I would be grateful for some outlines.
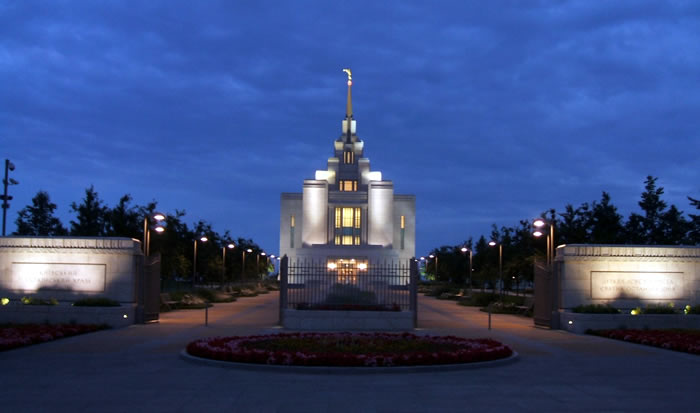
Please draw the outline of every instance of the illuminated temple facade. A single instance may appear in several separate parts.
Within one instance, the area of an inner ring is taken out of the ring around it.
[[[404,263],[415,255],[415,195],[395,195],[392,181],[384,180],[380,171],[371,171],[369,159],[364,157],[364,143],[357,135],[357,124],[352,112],[352,79],[350,71],[346,69],[348,81],[346,117],[342,122],[342,134],[333,143],[333,156],[328,159],[326,170],[316,170],[314,179],[304,179],[302,193],[282,193],[281,198],[280,237],[280,256],[286,255],[294,262],[306,262],[325,263],[330,268],[340,268],[349,263],[362,269],[375,263]]]

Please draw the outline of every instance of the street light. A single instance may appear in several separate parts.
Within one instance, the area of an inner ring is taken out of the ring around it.
[[[469,290],[471,294],[472,285],[471,281],[472,273],[472,251],[471,249],[466,247],[467,246],[463,246],[461,249],[462,253],[464,253],[468,252],[469,254],[469,270],[468,274]]]
[[[245,262],[246,253],[251,253],[254,251],[250,248],[247,249],[242,251],[242,257],[241,276],[241,282],[244,278]]]
[[[156,221],[155,225],[152,229],[158,233],[161,233],[165,231],[165,226],[160,223],[167,219],[165,215],[159,212],[155,212],[151,214],[144,217],[143,234],[143,244],[142,248],[145,256],[150,256],[150,226],[149,228],[150,218]]]
[[[533,232],[533,236],[538,237],[538,238],[546,234],[546,247],[547,265],[550,266],[553,264],[554,258],[554,223],[549,223],[543,219],[539,218],[534,220],[532,224],[534,228]],[[549,233],[547,236],[546,229],[547,224],[549,227]]]
[[[3,214],[2,231],[2,236],[6,236],[6,214],[9,207],[9,201],[13,199],[13,197],[8,195],[8,185],[17,185],[20,183],[14,179],[8,177],[10,171],[15,171],[15,166],[9,159],[5,159],[5,172],[3,182],[4,190],[3,194],[0,198],[3,202],[2,203]]]
[[[197,252],[197,243],[198,239],[194,238],[194,250],[193,265],[192,286],[193,290],[195,289],[196,285],[196,280]],[[199,241],[203,242],[207,242],[208,240],[209,239],[205,236],[200,236]]]
[[[502,244],[493,240],[491,241],[490,241],[488,245],[492,247],[498,245],[499,249],[499,277],[501,285],[501,294],[502,296],[504,286],[502,270]]]
[[[438,276],[438,259],[437,252],[435,255],[430,253],[429,258],[434,258],[435,262],[435,279],[437,282]],[[426,274],[427,272],[427,259],[426,261]]]
[[[257,275],[262,277],[262,273],[261,275],[259,264],[260,256],[266,257],[266,253],[264,251],[259,253],[256,256],[256,271]]]
[[[221,285],[221,289],[223,289],[224,282],[225,278],[225,274],[226,248],[231,249],[235,248],[235,243],[231,242],[226,245],[222,247],[222,268]]]

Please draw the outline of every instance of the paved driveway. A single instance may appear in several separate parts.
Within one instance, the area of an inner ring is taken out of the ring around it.
[[[487,331],[487,315],[475,309],[458,306],[453,303],[420,296],[419,334],[449,334],[471,337],[492,337],[511,345],[522,356],[518,362],[498,367],[450,372],[360,375],[281,373],[227,369],[193,364],[179,359],[178,352],[191,340],[205,336],[243,334],[276,331],[278,295],[274,293],[214,306],[209,313],[210,326],[204,327],[204,310],[179,311],[163,314],[159,324],[132,326],[124,329],[105,331],[0,353],[0,411],[5,412],[83,411],[88,412],[180,412],[220,411],[263,412],[447,412],[451,411],[538,412],[620,412],[699,411],[698,380],[700,376],[700,357],[599,338],[533,328],[531,319],[514,316],[497,315],[493,317],[493,330]]]

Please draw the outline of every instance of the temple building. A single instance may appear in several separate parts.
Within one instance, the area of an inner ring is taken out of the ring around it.
[[[352,95],[352,76],[349,69],[345,69],[348,79],[346,115],[342,123],[342,133],[333,143],[333,156],[329,158],[326,170],[317,170],[313,179],[304,179],[302,193],[281,193],[280,239],[280,256],[286,255],[294,262],[307,262],[324,263],[330,268],[342,268],[348,265],[365,270],[374,263],[406,262],[415,255],[415,195],[395,195],[392,181],[383,179],[381,172],[370,170],[370,160],[364,156],[364,142],[357,136],[357,123],[353,116]]]

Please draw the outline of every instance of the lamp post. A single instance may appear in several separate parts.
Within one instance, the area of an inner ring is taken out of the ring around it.
[[[195,289],[196,285],[196,278],[197,270],[196,272],[197,262],[197,243],[198,239],[195,238],[194,243],[194,248],[193,265],[192,286],[193,290]],[[208,238],[205,236],[200,236],[199,241],[203,242],[207,242]]]
[[[504,286],[502,270],[502,244],[493,240],[491,241],[490,241],[488,245],[492,247],[498,245],[499,249],[499,277],[501,285],[501,295],[503,292]]]
[[[3,216],[2,227],[2,236],[6,236],[6,214],[9,207],[9,201],[13,199],[13,197],[8,195],[8,185],[17,185],[20,183],[14,179],[8,177],[10,171],[15,171],[15,166],[9,159],[5,159],[5,169],[3,183],[4,189],[3,194],[0,198],[2,201]]]
[[[464,253],[468,252],[469,254],[468,280],[470,295],[471,293],[472,285],[471,281],[472,273],[472,251],[471,249],[466,247],[467,246],[463,246],[460,250]]]
[[[160,223],[166,219],[165,215],[159,212],[155,212],[151,214],[144,217],[143,234],[143,245],[142,245],[144,256],[150,256],[150,228],[149,226],[151,218],[157,222],[153,228],[154,231],[161,233],[165,231],[165,227]]]
[[[549,223],[543,219],[540,218],[533,221],[533,236],[540,237],[546,235],[546,247],[547,265],[549,266],[553,265],[554,257],[554,223]],[[545,225],[549,225],[549,234],[546,234],[545,230]]]
[[[259,263],[260,261],[260,256],[266,257],[266,253],[263,251],[257,254],[256,255],[256,275],[262,278],[262,274],[260,271]]]
[[[272,254],[269,256],[269,260],[268,267],[270,262],[271,264],[272,262],[273,270],[273,276],[276,271],[276,268],[275,261],[277,257],[276,255]]]
[[[222,266],[221,285],[220,287],[223,291],[223,287],[225,279],[225,271],[226,265],[225,263],[226,259],[226,248],[231,249],[235,248],[235,243],[231,242],[226,245],[222,247]]]
[[[435,264],[435,279],[437,282],[438,276],[438,258],[437,253],[435,254],[431,254],[430,253],[429,258],[434,258]],[[426,261],[426,274],[427,272],[427,259]]]
[[[242,250],[242,257],[241,276],[241,282],[244,278],[245,262],[246,253],[251,253],[254,251],[250,248],[249,248],[245,250]]]

